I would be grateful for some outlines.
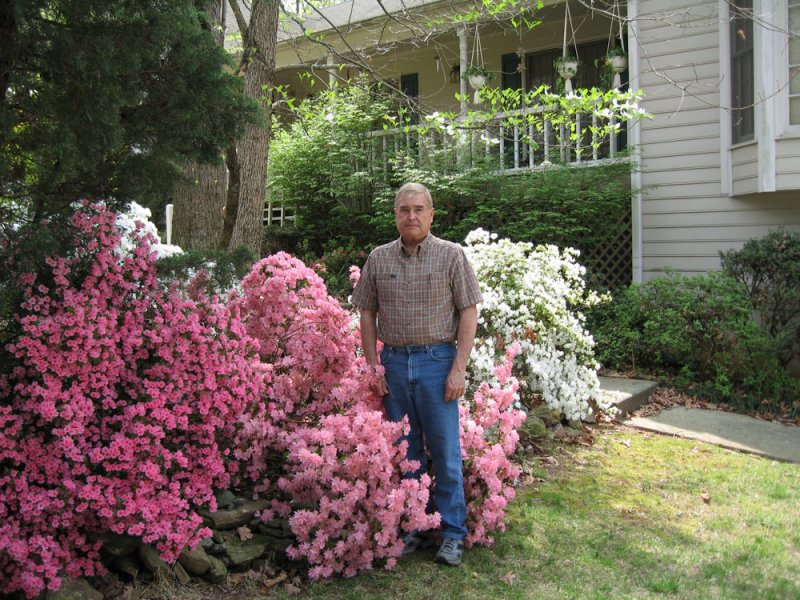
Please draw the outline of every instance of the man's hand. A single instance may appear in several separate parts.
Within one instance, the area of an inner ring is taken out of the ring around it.
[[[378,395],[382,398],[389,393],[388,385],[386,382],[385,376],[381,374],[376,378],[373,381],[370,385],[370,389],[377,395]]]
[[[378,365],[376,312],[362,308],[360,311],[360,324],[362,343],[364,354],[367,364],[374,368]],[[389,390],[384,375],[382,374],[376,376],[370,384],[370,389],[382,398],[388,394]]]
[[[455,363],[454,364],[448,376],[446,382],[444,399],[447,401],[456,400],[463,396],[465,392],[465,370],[459,369]]]
[[[473,345],[477,324],[477,317],[478,313],[476,305],[472,305],[461,310],[457,335],[457,352],[445,385],[445,401],[456,400],[465,395],[467,365]]]

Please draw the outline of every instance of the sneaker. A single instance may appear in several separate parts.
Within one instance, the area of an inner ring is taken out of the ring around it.
[[[426,531],[414,531],[405,534],[402,539],[404,543],[402,554],[404,556],[412,553],[420,549],[428,548],[433,546],[433,541]]]
[[[449,538],[445,538],[435,556],[435,562],[452,566],[460,566],[463,552],[463,541],[458,539]]]

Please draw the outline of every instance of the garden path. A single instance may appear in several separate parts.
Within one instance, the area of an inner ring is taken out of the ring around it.
[[[603,394],[610,395],[623,412],[623,423],[628,426],[664,434],[688,438],[783,461],[800,463],[800,427],[721,410],[676,406],[645,416],[636,415],[635,411],[647,403],[657,386],[654,382],[641,380],[607,377],[600,377]]]

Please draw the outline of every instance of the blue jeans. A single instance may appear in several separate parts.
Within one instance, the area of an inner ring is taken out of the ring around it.
[[[461,539],[466,537],[466,507],[464,495],[458,404],[457,400],[446,402],[444,398],[445,383],[457,351],[452,343],[399,347],[384,346],[380,356],[389,390],[383,401],[387,416],[391,421],[399,421],[408,416],[411,432],[403,438],[408,442],[407,458],[420,462],[420,469],[405,476],[418,478],[427,471],[426,442],[431,455],[435,480],[434,497],[437,509],[441,516],[441,529],[443,537]]]

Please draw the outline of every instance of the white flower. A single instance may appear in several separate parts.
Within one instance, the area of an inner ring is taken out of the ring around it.
[[[598,365],[594,357],[594,340],[584,326],[585,318],[581,310],[595,305],[607,299],[586,288],[584,280],[585,268],[576,262],[579,252],[571,248],[560,250],[554,245],[540,246],[522,242],[515,243],[478,228],[467,235],[465,251],[477,274],[483,297],[478,320],[478,332],[469,368],[471,381],[491,380],[494,362],[507,346],[516,341],[522,349],[515,362],[515,375],[527,384],[526,395],[539,394],[547,405],[561,412],[569,419],[584,418],[592,413],[591,402],[595,402],[601,410],[612,412],[612,407],[601,399],[597,374]]]
[[[131,236],[137,228],[137,223],[141,228],[142,232],[151,235],[155,240],[150,247],[156,252],[158,259],[184,253],[180,246],[162,244],[155,224],[150,221],[151,213],[150,209],[142,206],[135,202],[131,202],[126,213],[117,213],[116,220],[116,226],[123,236],[117,250],[118,256],[125,256],[131,253],[135,245]]]

